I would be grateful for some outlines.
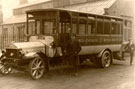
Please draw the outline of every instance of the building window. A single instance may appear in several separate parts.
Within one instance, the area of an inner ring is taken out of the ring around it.
[[[25,26],[21,26],[19,27],[18,28],[18,35],[19,41],[24,41],[24,34]]]
[[[2,31],[2,36],[3,42],[3,46],[7,46],[8,38],[8,28],[3,28]]]

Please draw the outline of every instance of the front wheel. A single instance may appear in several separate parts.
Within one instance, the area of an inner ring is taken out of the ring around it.
[[[0,72],[4,75],[6,75],[12,72],[12,67],[10,67],[6,62],[2,61],[5,60],[5,56],[4,56],[0,58]]]
[[[1,65],[1,69],[0,70],[3,75],[7,75],[7,74],[11,73],[12,69],[10,66],[6,65]]]
[[[45,63],[43,59],[38,56],[39,57],[36,57],[32,60],[31,61],[29,65],[29,71],[32,78],[32,79],[36,79],[34,80],[39,79],[44,75],[45,69]]]
[[[107,51],[104,51],[100,59],[100,63],[102,68],[108,68],[111,64],[112,60],[111,53],[110,52],[106,50]]]

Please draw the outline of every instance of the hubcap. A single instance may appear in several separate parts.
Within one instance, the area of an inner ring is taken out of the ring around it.
[[[105,66],[105,68],[110,66],[111,60],[110,54],[111,53],[107,52],[103,54],[102,59],[102,64],[104,68]]]

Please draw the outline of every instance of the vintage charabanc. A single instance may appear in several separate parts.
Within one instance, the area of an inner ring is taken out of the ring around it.
[[[59,9],[39,9],[35,10],[30,10],[26,12],[27,14],[26,30],[27,42],[12,42],[6,49],[2,51],[2,55],[0,60],[2,66],[1,69],[1,73],[6,74],[8,74],[14,69],[21,71],[25,71],[29,72],[29,73],[33,79],[37,79],[41,78],[44,74],[48,72],[50,68],[56,65],[61,65],[63,62],[62,56],[63,54],[63,47],[69,43],[67,43],[67,39],[69,32],[66,30],[69,28],[71,29],[70,33],[72,33],[76,34],[77,38],[81,44],[82,48],[81,52],[79,54],[80,60],[79,60],[81,65],[85,59],[90,59],[91,61],[92,62],[104,68],[106,68],[110,66],[113,60],[112,60],[120,50],[123,38],[123,28],[122,28],[124,20],[121,18],[114,17],[110,16],[91,14]]]

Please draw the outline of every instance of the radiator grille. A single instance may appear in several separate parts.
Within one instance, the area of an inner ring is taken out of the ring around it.
[[[6,57],[9,58],[19,58],[19,50],[17,49],[6,49]]]

